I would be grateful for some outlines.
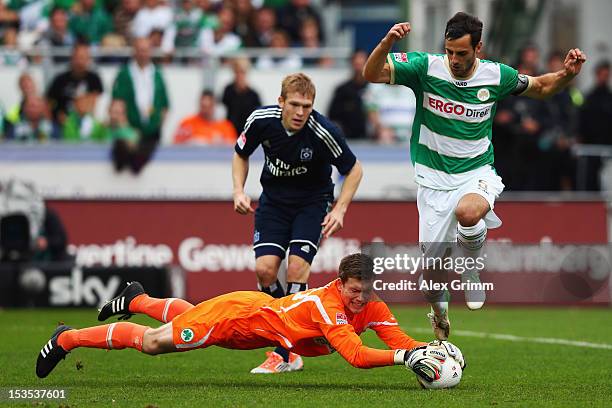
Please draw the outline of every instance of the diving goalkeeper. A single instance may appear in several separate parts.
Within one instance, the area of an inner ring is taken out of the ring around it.
[[[439,377],[442,361],[450,354],[464,367],[463,357],[458,348],[447,342],[427,343],[416,341],[402,331],[386,304],[373,294],[372,285],[374,277],[372,259],[365,254],[353,254],[344,258],[339,265],[339,277],[325,286],[276,299],[262,292],[234,292],[205,301],[195,306],[181,299],[158,299],[147,296],[139,282],[131,282],[124,291],[101,308],[98,318],[101,322],[114,315],[123,315],[125,319],[136,313],[143,313],[166,324],[156,329],[128,322],[120,322],[76,330],[64,325],[58,327],[39,353],[36,368],[37,377],[45,378],[67,354],[77,347],[112,349],[133,348],[150,355],[198,349],[215,345],[231,349],[253,349],[279,345],[303,356],[327,355],[337,350],[353,367],[366,368],[404,364],[424,379],[431,382]],[[391,350],[374,349],[363,345],[359,335],[370,327]]]

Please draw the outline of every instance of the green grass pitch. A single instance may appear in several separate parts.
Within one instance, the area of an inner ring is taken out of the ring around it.
[[[461,348],[468,362],[462,381],[456,389],[436,391],[421,390],[412,374],[402,367],[386,367],[368,370],[354,369],[338,355],[305,359],[305,371],[273,376],[257,376],[249,374],[249,370],[261,362],[264,356],[263,350],[237,351],[215,348],[153,357],[140,354],[133,350],[113,351],[78,349],[69,354],[48,378],[39,380],[34,371],[36,356],[59,320],[78,328],[97,324],[96,310],[0,310],[0,388],[42,388],[67,388],[69,393],[67,401],[21,402],[0,401],[2,406],[137,407],[221,407],[330,406],[367,405],[376,406],[505,407],[550,406],[561,407],[612,407],[612,348],[599,349],[557,344],[549,344],[476,337],[467,333],[451,335],[451,340]],[[506,334],[523,337],[545,337],[597,343],[612,344],[612,312],[608,309],[568,308],[509,308],[489,307],[472,313],[459,305],[453,305],[451,315],[452,329],[485,333]],[[425,307],[407,307],[393,306],[393,310],[405,331],[420,340],[432,339],[425,316]],[[372,331],[361,337],[367,345],[383,347]],[[157,323],[144,317],[134,317],[132,321],[153,326]]]

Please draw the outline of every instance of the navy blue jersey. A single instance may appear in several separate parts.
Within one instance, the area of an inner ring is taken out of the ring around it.
[[[260,180],[265,194],[273,200],[294,203],[333,198],[333,183],[331,179],[332,164],[336,167],[341,174],[346,175],[355,164],[356,158],[348,146],[340,130],[325,117],[313,110],[304,127],[294,134],[289,135],[281,123],[281,109],[277,104],[256,109],[247,120],[244,130],[238,138],[234,151],[242,157],[248,158],[260,144],[264,147],[265,161]]]

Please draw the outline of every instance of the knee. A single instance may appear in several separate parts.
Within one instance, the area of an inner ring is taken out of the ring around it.
[[[290,260],[287,269],[287,280],[290,282],[302,282],[307,280],[310,266],[307,261],[300,259],[298,260]]]
[[[162,349],[159,338],[153,333],[147,332],[146,331],[143,339],[142,350],[143,353],[151,355],[156,355],[161,353]]]
[[[277,268],[272,265],[263,263],[265,264],[256,265],[256,274],[260,283],[265,286],[268,286],[276,281],[278,272]]]
[[[287,277],[288,281],[293,281],[298,277],[303,274],[303,266],[294,263],[287,266]]]
[[[483,215],[477,205],[465,204],[463,205],[459,205],[455,210],[455,215],[458,221],[462,226],[466,227],[470,227],[475,225],[479,222]]]

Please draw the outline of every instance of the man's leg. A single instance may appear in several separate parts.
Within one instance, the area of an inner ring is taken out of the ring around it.
[[[436,190],[423,187],[419,187],[417,193],[417,203],[419,214],[419,239],[425,260],[429,264],[424,266],[419,282],[424,297],[430,305],[432,311],[427,315],[432,325],[435,337],[440,340],[446,340],[450,332],[450,322],[448,316],[449,295],[447,290],[432,286],[431,283],[443,283],[448,282],[448,272],[442,268],[441,261],[447,257],[455,239],[456,233],[456,221],[453,211],[453,192]],[[427,286],[422,286],[424,280]]]
[[[98,317],[98,321],[103,321],[114,315],[123,315],[118,319],[123,320],[130,318],[133,313],[142,313],[147,315],[152,318],[164,323],[170,322],[176,316],[193,307],[191,303],[179,298],[171,298],[161,299],[149,297],[142,286],[139,282],[130,282],[124,290],[114,298],[108,301],[100,310]]]
[[[490,210],[489,202],[485,198],[479,194],[473,193],[468,193],[461,197],[455,211],[455,215],[458,221],[457,230],[457,238],[460,254],[467,259],[476,260],[481,254],[482,248],[485,242],[487,234],[487,227],[483,219]],[[480,309],[484,304],[486,297],[485,291],[481,289],[469,289],[465,291],[465,297],[466,303],[469,309],[474,310]],[[462,283],[472,284],[476,284],[480,283],[479,270],[475,268],[464,271],[461,277]]]
[[[97,348],[110,350],[114,349],[118,350],[128,348],[132,348],[151,355],[176,351],[172,338],[172,327],[171,323],[156,329],[128,322],[119,322],[110,324],[80,329],[73,329],[67,326],[61,326],[56,329],[51,338],[43,347],[38,356],[36,372],[40,378],[46,377],[63,358],[72,350],[78,347]]]
[[[259,205],[255,213],[254,247],[256,259],[256,273],[260,290],[276,298],[284,297],[286,293],[281,283],[278,279],[278,274],[281,262],[285,258],[291,231],[294,209],[272,201],[265,194],[261,195]],[[250,372],[255,374],[264,373],[274,373],[288,371],[290,354],[286,349],[278,347],[273,351],[268,353],[265,361]]]
[[[270,295],[276,298],[279,298],[285,296],[285,292],[281,284],[278,279],[278,273],[280,266],[283,257],[276,255],[263,255],[256,258],[256,264],[255,269],[258,282],[261,291]]]

